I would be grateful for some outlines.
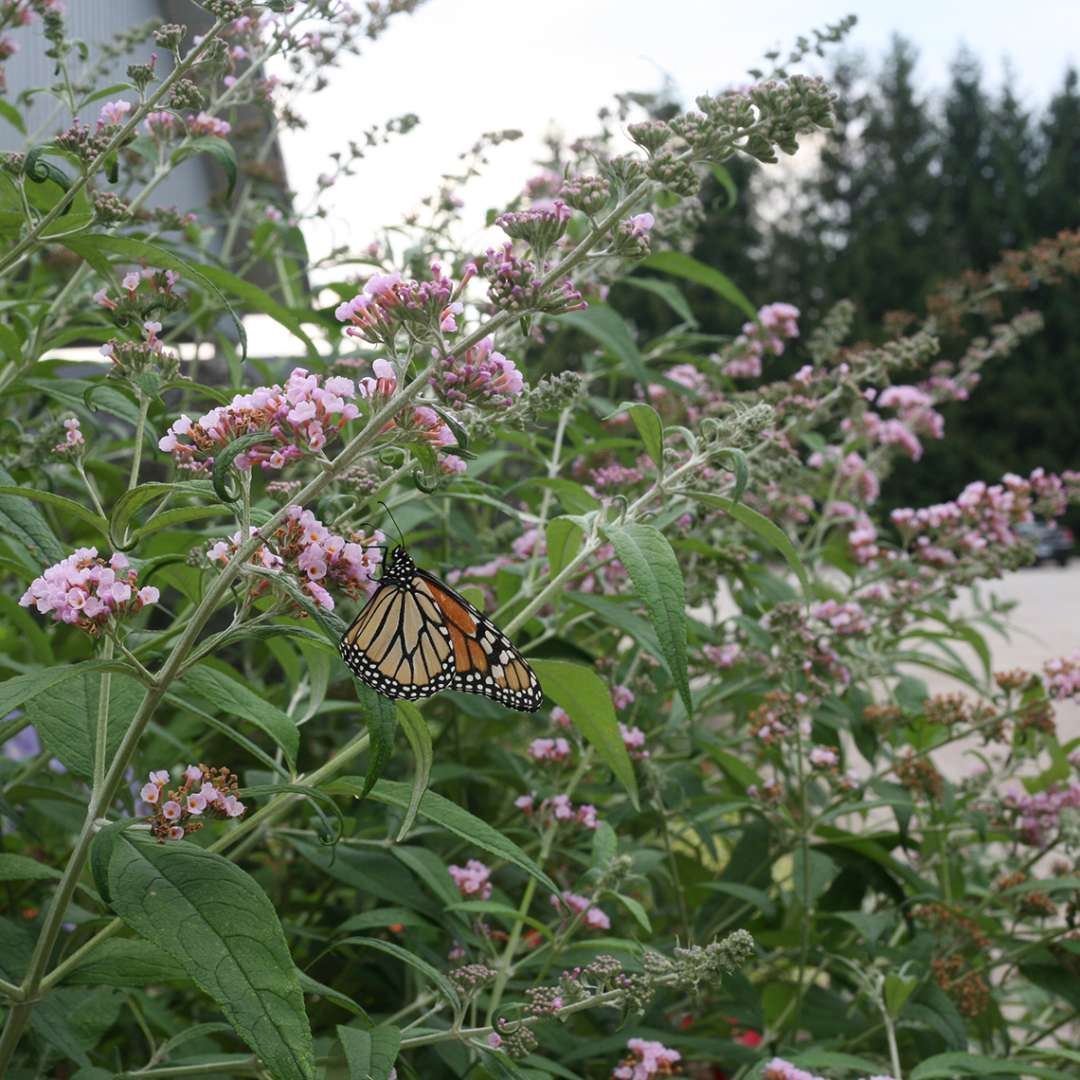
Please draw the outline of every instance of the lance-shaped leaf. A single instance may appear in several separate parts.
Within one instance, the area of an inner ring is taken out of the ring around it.
[[[686,492],[687,496],[704,505],[723,510],[753,532],[782,555],[799,579],[805,592],[810,587],[805,569],[792,542],[784,531],[766,517],[742,503],[737,503],[723,496],[702,492]]]
[[[654,627],[674,682],[688,713],[693,714],[688,674],[684,584],[677,558],[666,538],[653,526],[634,523],[625,525],[608,525],[605,531],[619,559],[625,567]]]
[[[629,414],[640,436],[645,450],[658,469],[662,469],[663,461],[664,427],[657,410],[647,403],[624,401],[617,410],[604,419],[608,420],[624,412]]]
[[[368,1031],[340,1026],[336,1029],[345,1054],[350,1080],[387,1080],[398,1054],[401,1038],[400,1029],[390,1026],[380,1026]]]
[[[312,1040],[298,976],[272,902],[253,879],[227,859],[185,842],[163,845],[122,832],[114,841],[108,867],[110,902],[123,921],[174,959],[203,991],[213,998],[238,1034],[261,1059],[275,1080],[312,1080],[316,1074]]]
[[[402,841],[411,830],[419,808],[420,802],[428,787],[433,760],[433,749],[431,736],[425,719],[415,704],[407,701],[398,701],[396,707],[397,717],[412,749],[415,761],[415,768],[409,805],[396,838],[398,842]]]

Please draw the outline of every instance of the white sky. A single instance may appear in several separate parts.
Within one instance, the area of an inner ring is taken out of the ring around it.
[[[457,156],[485,130],[521,128],[526,138],[494,149],[488,175],[469,186],[466,204],[470,247],[479,242],[484,211],[511,198],[534,172],[542,135],[554,125],[572,135],[596,131],[595,114],[619,90],[655,90],[668,75],[684,99],[745,79],[746,68],[760,64],[763,52],[774,46],[788,47],[798,34],[854,11],[860,21],[847,44],[879,57],[895,30],[913,39],[921,50],[921,85],[943,87],[956,49],[964,42],[982,59],[988,80],[997,85],[1007,57],[1018,76],[1018,91],[1027,102],[1038,104],[1059,84],[1066,64],[1080,56],[1080,0],[925,0],[845,2],[834,0],[601,0],[430,0],[413,15],[396,17],[389,31],[361,56],[332,73],[332,85],[300,110],[309,122],[306,130],[285,135],[284,148],[291,183],[305,204],[330,153],[369,126],[405,112],[418,113],[421,126],[387,146],[373,150],[354,176],[323,197],[331,217],[311,228],[308,239],[316,256],[333,244],[366,245],[380,225],[396,223],[436,187],[439,175],[457,166]]]

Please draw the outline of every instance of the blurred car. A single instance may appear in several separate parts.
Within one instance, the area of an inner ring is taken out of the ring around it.
[[[1017,530],[1020,536],[1033,547],[1038,565],[1051,561],[1062,567],[1066,566],[1072,553],[1075,541],[1072,530],[1056,522],[1036,520],[1032,522],[1021,524]]]

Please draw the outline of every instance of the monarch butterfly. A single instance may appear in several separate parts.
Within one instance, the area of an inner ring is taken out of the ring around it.
[[[385,697],[415,699],[449,689],[481,694],[518,711],[535,712],[540,708],[544,694],[532,669],[505,635],[463,597],[417,565],[403,546],[398,546],[391,555],[371,599],[342,636],[339,647],[343,659],[358,679]]]

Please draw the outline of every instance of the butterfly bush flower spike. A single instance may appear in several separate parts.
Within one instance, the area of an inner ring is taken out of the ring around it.
[[[677,1075],[675,1070],[682,1059],[680,1052],[665,1047],[658,1041],[633,1038],[627,1041],[628,1056],[612,1071],[612,1080],[650,1080],[655,1077],[669,1077]]]
[[[108,561],[98,557],[97,548],[80,548],[59,563],[49,568],[31,583],[19,602],[22,607],[34,607],[39,613],[49,615],[54,621],[68,623],[93,635],[112,619],[118,620],[137,613],[144,607],[159,601],[159,590],[153,586],[138,587],[136,570],[130,568],[126,556],[115,552]]]
[[[150,809],[150,832],[160,843],[180,839],[202,828],[205,820],[237,818],[243,816],[247,807],[235,796],[239,780],[226,768],[213,768],[201,764],[188,766],[183,772],[180,785],[170,789],[171,778],[168,770],[158,770],[150,773],[149,780],[140,790],[139,797]]]
[[[284,386],[258,387],[249,394],[236,395],[228,405],[216,408],[194,421],[183,414],[159,441],[159,449],[172,455],[178,467],[194,471],[207,471],[213,466],[214,454],[241,436],[266,433],[267,442],[249,448],[234,459],[236,467],[245,471],[257,465],[265,471],[279,470],[308,453],[319,453],[340,433],[344,425],[358,416],[357,389],[353,380],[340,376],[332,376],[323,381],[303,368],[294,368]]]

